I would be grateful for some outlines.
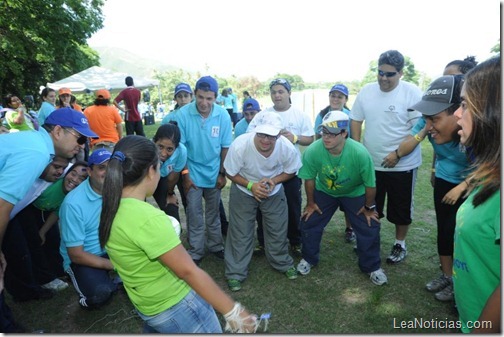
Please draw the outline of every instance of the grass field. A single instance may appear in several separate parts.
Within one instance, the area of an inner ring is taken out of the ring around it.
[[[224,290],[254,313],[271,313],[267,333],[337,334],[348,333],[435,333],[458,332],[452,329],[432,328],[433,323],[457,320],[452,303],[443,303],[435,300],[432,294],[425,290],[425,284],[440,273],[436,247],[436,231],[430,174],[433,147],[427,142],[422,142],[423,164],[420,168],[416,185],[414,219],[407,238],[408,256],[401,264],[393,266],[386,265],[385,260],[394,241],[394,226],[383,219],[381,234],[381,256],[389,284],[380,287],[372,284],[368,276],[360,272],[357,265],[357,257],[351,244],[344,243],[344,214],[338,211],[326,229],[322,242],[320,264],[308,275],[291,281],[270,267],[264,256],[253,257],[249,269],[249,278],[243,283],[241,292],[232,293],[227,289],[223,262],[210,255],[203,260],[201,267],[209,273]],[[78,297],[71,285],[50,300],[15,303],[8,294],[7,299],[17,320],[26,327],[28,332],[41,329],[48,333],[140,333],[142,323],[124,292],[120,291],[108,305],[96,310],[82,310],[77,303]],[[410,329],[399,329],[401,322],[409,323],[416,320],[430,321],[430,328],[418,326]],[[148,136],[152,137],[159,124],[144,127]],[[227,209],[229,181],[221,196]],[[182,222],[185,227],[185,219],[181,208]],[[300,258],[295,258],[296,265]]]

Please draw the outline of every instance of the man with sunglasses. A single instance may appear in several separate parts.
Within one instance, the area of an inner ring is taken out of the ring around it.
[[[282,119],[283,127],[281,134],[289,140],[296,147],[299,158],[301,158],[301,154],[299,150],[299,145],[308,146],[313,142],[314,136],[313,125],[308,114],[291,105],[291,84],[285,79],[281,78],[277,78],[270,83],[270,94],[273,106],[267,108],[263,111],[257,114],[250,123],[247,131],[250,132],[256,127],[256,119],[262,114],[269,112],[276,112]],[[301,213],[302,196],[301,193],[301,179],[296,175],[283,184],[287,200],[288,208],[288,227],[287,236],[293,253],[299,256],[301,253],[301,234],[299,225]],[[264,247],[264,242],[261,242],[261,236],[258,235],[259,246]],[[258,227],[258,231],[263,230]]]
[[[26,131],[0,135],[0,194],[0,244],[2,243],[12,209],[26,194],[30,188],[52,160],[55,155],[67,158],[73,158],[83,147],[87,137],[97,138],[96,134],[90,130],[86,117],[81,113],[70,108],[61,108],[56,110],[45,120],[45,124],[37,131]],[[0,292],[3,287],[3,280],[6,264],[3,251],[0,255]],[[0,295],[0,315],[4,314],[4,296],[2,291]],[[0,316],[0,329],[4,320]]]
[[[302,214],[301,228],[302,238],[302,259],[296,268],[301,275],[307,275],[319,261],[321,239],[325,228],[338,208],[343,209],[350,219],[357,239],[358,264],[361,271],[369,275],[372,282],[377,285],[382,285],[387,282],[387,277],[381,268],[380,247],[380,225],[375,207],[375,177],[372,159],[365,147],[352,139],[348,139],[349,117],[341,111],[331,111],[325,115],[319,128],[322,138],[316,141],[304,150],[302,161],[303,165],[298,176],[304,180],[307,202]]]
[[[357,141],[361,140],[362,123],[366,121],[363,143],[373,158],[376,178],[376,205],[371,205],[377,209],[380,218],[385,216],[385,199],[387,199],[387,219],[395,225],[395,241],[386,263],[396,264],[404,260],[407,254],[405,241],[409,226],[412,221],[413,200],[414,186],[416,181],[417,169],[421,164],[421,151],[419,146],[409,155],[402,157],[398,156],[397,149],[400,143],[409,136],[411,130],[422,115],[416,111],[408,111],[409,107],[421,100],[422,92],[417,86],[400,80],[403,74],[404,58],[402,54],[395,50],[389,50],[380,55],[378,62],[377,82],[371,83],[364,86],[357,96],[350,114],[351,122],[351,137]]]
[[[227,175],[232,182],[229,201],[229,226],[226,239],[225,256],[225,273],[230,291],[237,291],[241,289],[241,284],[247,276],[249,264],[252,256],[254,245],[254,232],[257,209],[261,211],[264,227],[265,250],[267,259],[274,269],[286,274],[288,279],[294,279],[298,276],[292,258],[289,254],[287,236],[287,219],[288,209],[283,187],[283,183],[293,178],[301,166],[301,161],[294,146],[287,138],[280,135],[283,124],[280,116],[276,113],[270,111],[259,116],[256,121],[256,126],[253,132],[246,133],[235,139],[230,147],[224,163]]]

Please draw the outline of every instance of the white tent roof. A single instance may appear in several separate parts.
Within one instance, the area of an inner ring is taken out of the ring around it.
[[[75,74],[53,83],[47,83],[47,87],[57,90],[63,87],[67,87],[74,93],[83,93],[87,91],[94,91],[99,89],[120,90],[126,88],[125,79],[129,74],[118,72],[114,72],[108,69],[96,66],[94,66]],[[159,81],[153,79],[141,78],[130,75],[133,77],[135,87],[142,89],[159,85]]]

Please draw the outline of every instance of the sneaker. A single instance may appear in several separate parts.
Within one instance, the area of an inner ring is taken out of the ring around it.
[[[438,300],[444,302],[449,302],[454,300],[454,297],[453,284],[451,283],[442,290],[436,293],[434,297]]]
[[[290,268],[285,272],[285,274],[289,280],[293,280],[297,278],[298,277],[296,268],[294,266]]]
[[[293,244],[295,245],[291,245],[291,249],[294,255],[301,256],[302,251],[301,246],[300,244]]]
[[[385,274],[382,268],[379,269],[371,273],[370,274],[370,279],[373,284],[378,285],[382,285],[389,282],[388,281],[387,277]]]
[[[264,247],[262,245],[258,244],[254,249],[253,254],[254,255],[258,256],[259,255],[263,255],[265,252]]]
[[[239,280],[233,279],[228,279],[227,283],[230,290],[233,291],[237,291],[241,290],[241,282]]]
[[[436,293],[442,290],[452,283],[451,278],[447,277],[443,274],[442,275],[426,284],[426,288],[427,290],[432,292],[436,292]]]
[[[224,250],[219,250],[221,251],[212,252],[213,255],[218,258],[222,260],[224,259]]]
[[[297,267],[297,271],[302,275],[307,275],[311,270],[312,265],[305,260],[303,258],[298,265]]]
[[[395,244],[392,249],[391,253],[387,259],[387,263],[391,264],[395,264],[399,263],[404,260],[407,254],[407,252],[406,248],[404,248],[399,244]]]
[[[57,292],[65,289],[68,288],[68,284],[65,282],[57,278],[47,283],[41,286],[41,287],[45,289],[49,289]]]
[[[356,240],[356,236],[352,228],[348,228],[348,226],[345,230],[345,242],[348,243],[354,242]]]

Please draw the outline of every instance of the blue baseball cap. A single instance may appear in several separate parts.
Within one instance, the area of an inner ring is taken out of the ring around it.
[[[343,94],[348,98],[349,94],[348,89],[345,85],[341,84],[337,84],[333,86],[330,91],[329,94],[335,91],[337,91]]]
[[[180,92],[186,92],[190,94],[193,94],[193,92],[191,88],[188,84],[184,83],[180,83],[176,85],[174,92],[174,96],[175,96]]]
[[[58,125],[62,127],[72,128],[80,134],[89,138],[99,138],[99,136],[91,130],[89,126],[88,121],[84,114],[69,107],[65,107],[54,110],[45,120],[44,124],[53,125]]]
[[[109,160],[112,154],[109,151],[101,149],[92,152],[88,159],[88,164],[91,168],[92,165],[98,165],[103,163]]]
[[[205,76],[203,77],[202,77],[196,82],[195,89],[196,90],[200,89],[204,91],[211,91],[217,94],[219,89],[217,81],[212,77],[210,76]]]
[[[269,88],[271,89],[274,85],[280,85],[284,86],[287,91],[290,92],[291,92],[291,86],[289,82],[286,79],[280,78],[276,79],[274,79],[274,80],[270,82]]]
[[[257,100],[256,100],[252,98],[248,98],[250,99],[246,99],[243,103],[243,106],[242,110],[243,112],[250,111],[261,111],[260,106]]]

